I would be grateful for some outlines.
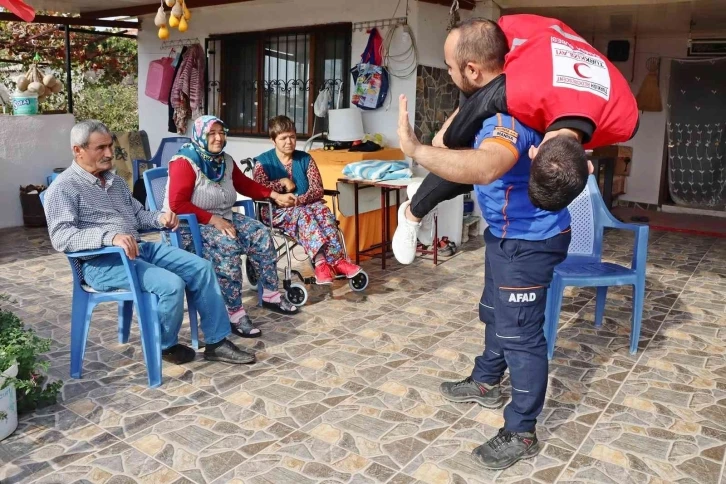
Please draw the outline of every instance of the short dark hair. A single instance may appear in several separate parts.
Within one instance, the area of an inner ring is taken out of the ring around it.
[[[550,139],[540,145],[538,153],[532,161],[531,165],[528,192],[530,200],[535,207],[549,211],[559,211],[565,209],[586,187],[589,173],[587,156],[580,142],[569,136],[560,135]]]
[[[294,122],[288,117],[283,115],[279,115],[270,119],[268,123],[268,133],[270,138],[274,141],[280,134],[289,132],[296,133],[296,127]]]
[[[490,71],[503,69],[505,57],[509,50],[507,39],[502,29],[496,22],[481,18],[474,18],[459,23],[453,30],[458,30],[460,34],[456,48],[456,57],[459,67],[463,70],[469,62],[475,62],[481,64],[483,68]]]

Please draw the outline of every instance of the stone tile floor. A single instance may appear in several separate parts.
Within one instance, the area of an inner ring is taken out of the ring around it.
[[[65,257],[52,251],[45,230],[13,229],[0,232],[0,292],[13,296],[18,314],[41,335],[53,339],[50,375],[66,381],[60,403],[23,418],[16,433],[0,444],[0,482],[51,483],[92,482],[114,483],[352,483],[617,482],[717,483],[723,479],[726,448],[726,240],[652,231],[649,249],[647,298],[639,354],[627,354],[631,297],[629,289],[611,289],[603,328],[593,328],[594,303],[592,290],[571,290],[566,293],[555,358],[551,363],[548,397],[537,429],[545,449],[534,459],[497,473],[480,469],[468,458],[471,450],[496,432],[502,422],[502,413],[471,405],[447,403],[436,391],[440,381],[465,377],[482,347],[483,331],[476,309],[483,279],[483,249],[476,243],[435,270],[429,260],[381,271],[376,261],[366,265],[373,282],[365,293],[352,293],[346,285],[312,289],[311,300],[298,317],[281,317],[253,307],[255,297],[250,291],[247,306],[265,334],[260,340],[236,340],[258,351],[259,363],[241,368],[198,360],[184,366],[165,365],[163,386],[148,389],[136,328],[128,345],[117,344],[115,306],[102,306],[94,316],[82,380],[69,379],[71,276]],[[626,233],[606,235],[606,259],[628,264],[633,241]]]

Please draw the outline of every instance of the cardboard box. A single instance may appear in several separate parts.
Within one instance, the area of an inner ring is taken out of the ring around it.
[[[615,175],[613,178],[612,192],[612,196],[615,197],[626,193],[626,183],[627,177],[623,175]],[[598,182],[601,193],[603,192],[604,188],[604,180],[602,175],[598,181]]]
[[[630,172],[631,163],[633,152],[633,148],[629,146],[617,145],[611,145],[603,147],[597,148],[593,150],[593,157],[615,158],[615,175],[628,176]]]

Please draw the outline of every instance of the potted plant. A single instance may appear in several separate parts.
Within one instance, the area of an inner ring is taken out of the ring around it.
[[[32,329],[25,329],[21,319],[1,304],[8,301],[7,296],[0,295],[0,440],[11,434],[17,426],[17,415],[55,402],[62,385],[60,381],[48,383],[46,373],[49,362],[39,360],[39,356],[50,349],[51,340],[38,337]]]

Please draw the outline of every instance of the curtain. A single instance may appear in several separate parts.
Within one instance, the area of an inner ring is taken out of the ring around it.
[[[668,149],[668,178],[670,195],[676,204],[700,208],[723,209],[726,204],[726,145],[726,137],[723,133],[726,129],[726,59],[710,59],[706,60],[672,60],[669,87],[667,123]]]

